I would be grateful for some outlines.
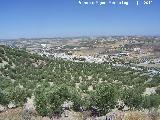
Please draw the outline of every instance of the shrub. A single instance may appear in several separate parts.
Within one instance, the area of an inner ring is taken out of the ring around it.
[[[101,109],[101,114],[103,115],[109,112],[109,110],[113,109],[116,103],[117,99],[117,91],[118,91],[114,85],[106,84],[102,84],[98,86],[95,90],[96,91],[92,93],[91,96],[92,103],[90,103],[94,106],[99,107],[97,108]]]
[[[73,88],[69,86],[67,86],[63,84],[62,85],[50,87],[51,86],[45,87],[41,86],[36,89],[35,94],[36,105],[36,109],[40,115],[44,116],[48,116],[52,114],[62,113],[62,109],[61,105],[65,102],[63,101],[69,100],[74,102],[74,106],[72,106],[76,109],[78,109],[78,106],[79,108],[81,101],[80,103],[80,98],[78,92]]]
[[[0,89],[0,104],[3,105],[7,105],[9,103],[9,99],[7,94],[4,90]]]

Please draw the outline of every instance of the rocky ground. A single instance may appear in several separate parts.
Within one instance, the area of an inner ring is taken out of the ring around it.
[[[108,118],[108,120],[160,120],[160,116],[158,116],[155,114],[147,114],[143,112],[137,111],[130,111],[122,113],[121,114],[121,115],[118,113],[117,117],[114,118],[114,115],[116,114],[107,114]],[[86,113],[75,112],[71,110],[72,111],[68,111],[68,117],[65,117],[63,113],[61,118],[53,118],[51,119],[47,117],[42,117],[35,114],[36,115],[32,115],[31,119],[24,119],[27,120],[106,120],[106,117],[104,116],[96,118],[92,118],[88,116],[89,117],[84,117]],[[22,117],[23,112],[23,108],[19,108],[21,107],[18,108],[10,109],[5,112],[1,112],[0,115],[0,120],[23,120]],[[109,119],[110,117],[111,119]],[[112,118],[111,117],[112,115]]]
[[[22,120],[23,116],[22,118],[23,114],[23,108],[16,108],[14,109],[10,109],[5,112],[1,112],[0,115],[0,120]],[[82,120],[83,118],[82,119],[82,114],[78,112],[70,111],[69,110],[69,114],[68,117],[65,117],[63,113],[61,118],[53,118],[52,120]],[[46,117],[42,117],[37,115],[32,115],[31,120],[51,120],[50,118]]]

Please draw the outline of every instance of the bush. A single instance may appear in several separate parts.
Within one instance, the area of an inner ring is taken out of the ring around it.
[[[0,46],[0,53],[5,54],[4,48],[1,47],[6,47],[1,45]]]
[[[140,109],[141,108],[142,100],[142,90],[141,89],[137,87],[138,88],[128,88],[123,91],[121,99],[123,100],[125,105],[129,107],[130,109],[137,108],[135,109]]]
[[[92,106],[95,106],[99,108],[100,110],[101,108],[101,114],[104,115],[108,113],[109,111],[110,110],[114,108],[117,100],[117,95],[118,91],[116,87],[113,85],[106,84],[102,84],[98,86],[95,90],[95,92],[91,93],[91,97],[92,103],[91,101]]]
[[[9,99],[7,93],[1,89],[0,90],[0,104],[3,105],[7,105],[9,103]]]
[[[40,115],[44,116],[48,116],[52,114],[62,113],[62,109],[61,105],[65,102],[63,101],[69,100],[74,102],[74,106],[72,106],[76,109],[78,109],[78,106],[79,108],[81,101],[80,103],[80,98],[78,92],[73,88],[69,86],[67,86],[63,84],[62,85],[50,87],[51,86],[45,87],[43,87],[43,85],[37,88],[35,92],[36,108],[36,109]]]
[[[156,92],[159,96],[160,94],[160,87],[157,87]]]
[[[159,107],[160,103],[160,95],[152,95],[148,96],[144,96],[143,99],[142,103],[142,107],[146,109],[150,109],[154,107],[155,108]]]
[[[8,92],[9,98],[10,101],[14,101],[16,105],[21,106],[23,106],[26,101],[27,103],[27,97],[29,97],[29,93],[28,92],[25,88],[21,88],[18,86],[14,87],[11,87],[6,90]]]

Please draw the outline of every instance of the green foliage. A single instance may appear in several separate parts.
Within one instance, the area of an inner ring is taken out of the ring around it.
[[[141,108],[142,98],[142,89],[137,87],[138,88],[130,88],[124,89],[124,91],[121,98],[124,102],[125,104],[126,105],[131,109],[135,108],[140,109]]]
[[[5,54],[5,52],[3,48],[3,47],[0,46],[0,52],[1,54]]]
[[[148,84],[149,87],[156,87],[159,83],[160,85],[160,75],[154,75],[152,79]]]
[[[0,90],[0,104],[3,105],[7,105],[9,103],[9,99],[7,93],[1,89]]]
[[[157,87],[156,92],[159,96],[160,94],[160,87]]]
[[[74,88],[67,86],[64,84],[57,86],[52,86],[52,87],[50,86],[46,87],[42,86],[38,87],[35,92],[36,104],[36,109],[40,115],[45,116],[47,116],[54,113],[61,113],[62,111],[62,106],[61,106],[64,102],[64,101],[68,100],[69,101],[73,101],[74,103],[74,107],[76,110],[78,106],[79,107],[80,100],[78,92]]]
[[[10,101],[14,101],[15,104],[19,106],[23,106],[26,101],[27,101],[27,97],[30,97],[31,96],[28,91],[24,88],[22,88],[18,86],[14,87],[12,87],[7,89],[7,91],[9,95],[9,99]]]
[[[77,111],[78,111],[83,104],[82,97],[81,93],[79,91],[72,87],[69,88],[70,99],[74,104],[73,105],[73,109]]]
[[[80,87],[80,89],[84,91],[84,92],[88,90],[88,85],[84,82],[82,83],[81,83],[79,87]]]
[[[95,91],[96,92],[91,93],[92,103],[92,105],[97,107],[101,109],[102,110],[102,114],[107,114],[105,113],[109,112],[109,110],[113,109],[116,103],[117,99],[117,91],[118,91],[116,87],[114,85],[108,84],[100,84],[102,85],[98,85]]]
[[[142,103],[142,107],[146,109],[154,108],[158,108],[160,104],[160,95],[151,95],[147,96],[144,96],[143,99]]]

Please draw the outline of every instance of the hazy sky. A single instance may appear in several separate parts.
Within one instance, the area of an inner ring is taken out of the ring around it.
[[[136,7],[136,0],[123,0],[125,1],[129,1],[129,6],[107,5],[100,6],[96,5],[82,5],[78,4],[78,0],[0,0],[0,38],[14,38],[29,37],[27,38],[34,37],[43,37],[66,36],[70,36],[93,35],[160,35],[160,0],[151,0],[153,1],[152,5],[148,6],[140,5]],[[99,1],[110,1],[108,0],[96,0]],[[113,1],[121,1],[119,0],[110,0]],[[139,1],[143,3],[143,0],[139,0]]]

